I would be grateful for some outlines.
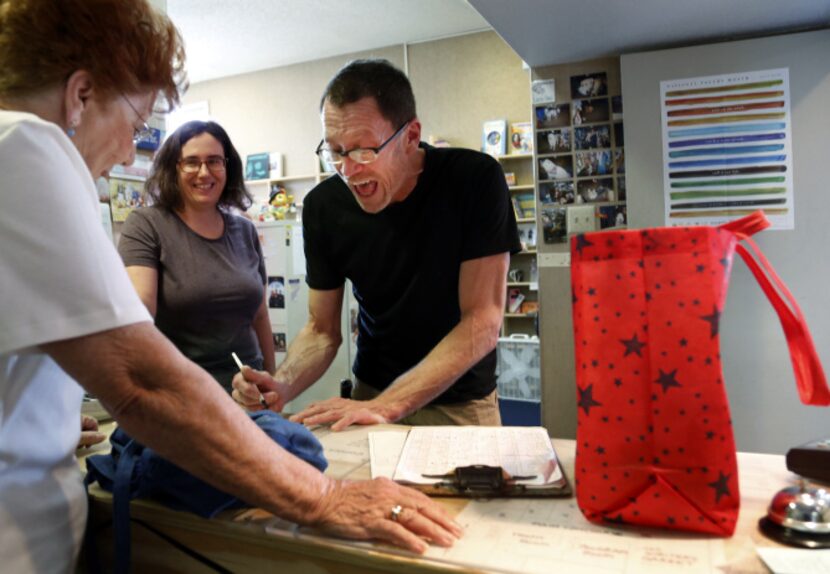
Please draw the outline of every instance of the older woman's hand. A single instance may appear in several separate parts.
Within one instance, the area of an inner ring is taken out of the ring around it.
[[[427,542],[446,547],[451,546],[464,532],[443,508],[422,493],[399,485],[385,477],[372,480],[358,482],[334,481],[331,490],[320,500],[319,515],[312,523],[331,534],[354,539],[378,539],[420,554],[428,548]]]
[[[106,440],[106,434],[98,432],[98,423],[96,419],[90,416],[82,414],[81,417],[81,436],[78,444],[78,448],[84,447],[88,447]]]

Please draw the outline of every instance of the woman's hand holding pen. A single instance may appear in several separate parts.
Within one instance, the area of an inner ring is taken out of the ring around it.
[[[252,369],[247,366],[243,366],[232,382],[233,389],[232,394],[233,399],[249,411],[263,410],[262,400],[266,404],[267,408],[276,412],[281,412],[287,402],[294,398],[290,391],[290,385],[276,381],[269,373]]]

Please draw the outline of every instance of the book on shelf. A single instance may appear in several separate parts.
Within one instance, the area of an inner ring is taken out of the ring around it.
[[[144,154],[136,154],[134,161],[132,165],[115,164],[109,169],[110,176],[132,179],[145,179],[148,177],[152,167],[153,158]]]
[[[527,314],[531,313],[538,312],[539,308],[539,304],[538,301],[523,301],[520,307],[520,313]]]
[[[269,155],[269,173],[268,177],[271,179],[278,179],[283,177],[283,157],[282,153],[278,152],[270,152]]]
[[[536,228],[535,222],[528,222],[526,223],[520,223],[516,226],[518,227],[519,238],[525,250],[531,250],[535,249],[537,245]]]
[[[507,308],[509,313],[518,313],[525,298],[524,294],[522,293],[521,289],[517,288],[511,288],[508,292],[508,297]]]
[[[267,179],[269,176],[270,154],[266,152],[262,153],[252,154],[247,156],[246,161],[245,180],[252,180]]]
[[[514,172],[506,172],[504,173],[506,181],[506,182],[508,186],[515,186],[516,184],[516,177]]]
[[[163,136],[163,132],[156,128],[149,128],[148,132],[142,135],[140,139],[135,144],[137,149],[149,151],[156,151],[160,147]]]
[[[484,122],[482,136],[482,151],[493,156],[501,156],[506,154],[507,124],[505,120],[493,120]]]
[[[535,198],[533,193],[519,193],[513,195],[514,205],[514,209],[516,209],[516,217],[519,219],[535,218],[536,212],[536,207]]]
[[[529,122],[519,122],[510,124],[510,154],[514,155],[519,154],[528,154],[533,152],[533,135],[532,124]]]

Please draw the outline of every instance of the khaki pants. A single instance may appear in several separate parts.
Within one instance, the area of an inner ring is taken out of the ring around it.
[[[400,424],[420,426],[474,425],[479,426],[501,426],[501,422],[498,405],[496,390],[484,398],[454,404],[428,405],[416,411],[410,415],[396,422]],[[351,394],[352,400],[371,400],[381,393],[369,385],[357,380]]]

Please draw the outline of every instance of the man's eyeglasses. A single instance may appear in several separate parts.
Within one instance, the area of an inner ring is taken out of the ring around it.
[[[326,143],[322,139],[315,152],[323,161],[333,166],[338,166],[343,163],[344,159],[347,157],[354,162],[361,164],[368,164],[374,162],[377,158],[380,152],[393,140],[399,135],[410,122],[406,121],[386,140],[377,147],[355,148],[345,151],[339,152],[323,146]]]
[[[187,173],[197,173],[201,170],[202,164],[207,165],[208,170],[213,173],[225,172],[227,162],[227,158],[220,156],[210,156],[203,160],[197,157],[186,157],[181,159],[178,164],[182,172]]]
[[[134,126],[133,143],[137,144],[140,140],[151,137],[152,131],[147,123],[129,99],[122,94],[122,98],[128,103],[129,107],[133,110],[137,117],[141,121],[141,125],[138,128]]]

